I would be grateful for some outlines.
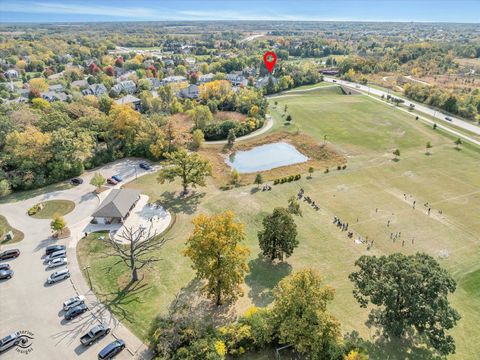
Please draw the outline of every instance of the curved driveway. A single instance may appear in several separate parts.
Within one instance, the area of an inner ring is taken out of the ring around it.
[[[124,326],[102,305],[91,291],[78,266],[76,254],[76,246],[99,203],[97,196],[93,193],[94,187],[88,184],[94,171],[100,171],[105,178],[118,173],[128,182],[148,172],[137,167],[142,160],[124,159],[83,174],[84,183],[70,189],[52,192],[14,203],[0,204],[0,214],[6,217],[11,225],[24,233],[26,237],[19,243],[2,246],[1,251],[11,248],[19,248],[22,254],[16,259],[2,262],[9,263],[15,273],[12,279],[0,282],[0,338],[14,331],[24,330],[33,331],[32,352],[27,355],[20,353],[14,348],[0,354],[0,358],[19,359],[97,359],[98,351],[116,338],[123,338],[128,348],[115,359],[150,359],[151,355],[144,344]],[[30,207],[39,202],[54,199],[64,199],[74,201],[76,205],[75,209],[64,217],[71,231],[71,237],[60,240],[51,239],[50,220],[35,219],[28,216],[27,212]],[[46,246],[55,243],[66,245],[71,278],[49,286],[45,285],[45,280],[52,271],[46,271],[42,259]],[[63,321],[62,302],[78,293],[86,296],[86,302],[90,310],[81,316],[69,322]],[[79,337],[100,321],[107,323],[112,329],[112,333],[89,348],[80,346]]]

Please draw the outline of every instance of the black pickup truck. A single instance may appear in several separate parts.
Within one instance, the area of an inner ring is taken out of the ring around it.
[[[101,338],[105,336],[110,332],[110,328],[102,324],[96,326],[91,329],[84,335],[80,338],[80,341],[82,345],[87,346],[91,345],[96,341]]]

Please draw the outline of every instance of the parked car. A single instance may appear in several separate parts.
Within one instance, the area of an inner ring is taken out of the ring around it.
[[[9,279],[13,276],[14,272],[12,270],[8,269],[9,270],[0,270],[0,279]]]
[[[51,269],[54,268],[64,265],[67,265],[68,261],[66,257],[61,257],[52,260],[48,262],[47,268]]]
[[[139,164],[139,167],[145,170],[151,170],[152,167],[147,163],[145,162],[143,162]]]
[[[51,245],[47,247],[45,251],[45,255],[47,255],[47,256],[53,253],[59,251],[64,250],[67,248],[63,245]]]
[[[445,120],[449,121],[453,121],[452,118],[451,118],[447,116],[446,118],[445,116]]]
[[[6,264],[0,264],[0,271],[5,270],[9,270],[10,268],[10,264],[4,263]]]
[[[122,339],[118,339],[108,345],[99,352],[98,356],[98,360],[111,359],[119,353],[125,348],[125,343]]]
[[[112,175],[112,179],[113,179],[118,182],[122,182],[123,180],[123,178],[119,175],[114,175],[113,177]]]
[[[88,310],[88,307],[83,303],[81,304],[76,306],[70,309],[66,312],[64,316],[65,320],[70,320],[82,314]]]
[[[107,181],[108,184],[115,185],[119,183],[114,179],[111,177],[112,178],[108,178]]]
[[[79,178],[73,178],[71,181],[72,184],[75,185],[79,185],[83,183],[84,181],[83,179]]]
[[[14,333],[10,334],[0,340],[0,352],[2,352],[18,344],[21,340],[18,331]]]
[[[67,311],[74,307],[84,303],[85,299],[86,298],[82,295],[78,295],[69,299],[63,303],[63,307],[64,311]]]
[[[67,268],[60,270],[53,273],[47,278],[47,282],[48,284],[52,284],[62,280],[66,279],[70,277],[70,274]]]
[[[80,341],[82,345],[87,346],[91,345],[96,341],[101,338],[105,336],[110,332],[110,328],[102,324],[95,326],[92,328],[84,335],[80,338]]]
[[[66,257],[66,249],[64,249],[62,250],[56,251],[52,253],[45,258],[45,262],[47,263],[53,260],[58,258],[62,258]]]
[[[0,260],[4,260],[16,258],[20,255],[20,250],[16,249],[9,249],[11,250],[7,250],[1,253],[0,254]]]

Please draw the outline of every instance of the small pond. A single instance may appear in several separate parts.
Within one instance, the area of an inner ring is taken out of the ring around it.
[[[249,173],[268,170],[278,167],[306,162],[308,158],[297,150],[294,146],[284,142],[279,142],[255,147],[247,151],[238,151],[225,160],[228,165],[236,170],[240,173]]]

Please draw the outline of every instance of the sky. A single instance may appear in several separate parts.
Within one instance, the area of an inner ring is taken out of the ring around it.
[[[221,20],[281,20],[304,21],[370,21],[433,22],[457,22],[480,23],[480,0],[281,0],[150,0],[0,0],[0,23],[19,22],[67,22],[138,21]]]

